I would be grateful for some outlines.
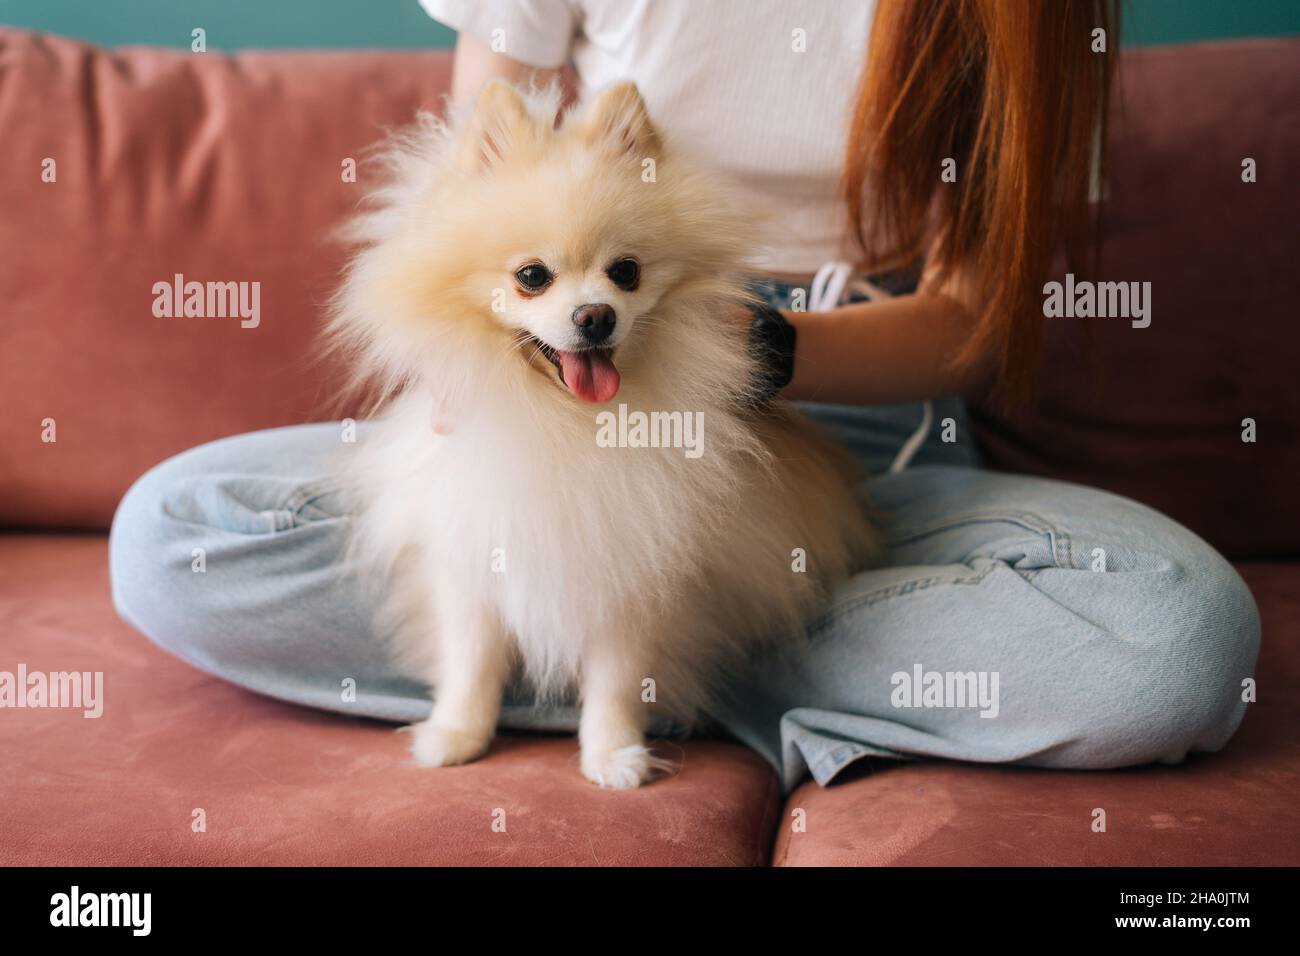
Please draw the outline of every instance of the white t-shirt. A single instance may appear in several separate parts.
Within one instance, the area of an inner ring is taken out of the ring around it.
[[[755,257],[755,267],[774,272],[811,273],[829,260],[845,258],[852,247],[847,240],[847,217],[839,191],[850,111],[864,62],[876,0],[547,0],[420,0],[429,15],[517,60],[542,69],[573,63],[584,97],[624,78],[637,82],[655,123],[694,154],[730,175],[772,221],[768,246]]]

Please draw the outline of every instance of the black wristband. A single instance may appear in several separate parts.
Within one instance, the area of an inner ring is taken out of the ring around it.
[[[756,398],[761,402],[769,401],[782,389],[788,385],[793,378],[797,332],[794,326],[777,310],[765,304],[750,302],[749,307],[753,317],[750,327],[750,349],[759,366],[756,384]]]

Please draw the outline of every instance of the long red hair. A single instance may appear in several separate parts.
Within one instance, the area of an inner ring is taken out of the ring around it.
[[[879,0],[864,73],[852,115],[843,184],[852,229],[870,264],[913,264],[932,253],[937,286],[959,274],[977,318],[974,334],[958,355],[947,357],[956,367],[987,362],[996,373],[995,396],[1011,404],[1029,396],[1041,337],[1041,289],[1057,252],[1064,247],[1071,270],[1087,273],[1096,217],[1089,198],[1105,138],[1113,59],[1116,53],[1118,13],[1113,0]],[[956,182],[943,182],[940,175],[946,159],[955,160]],[[1103,30],[1106,53],[1094,52],[1097,29]]]

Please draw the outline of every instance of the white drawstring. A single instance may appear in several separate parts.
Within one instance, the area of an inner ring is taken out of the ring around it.
[[[852,272],[852,264],[840,261],[829,261],[818,270],[811,285],[809,309],[816,312],[831,310],[838,305],[843,295],[848,279]]]
[[[931,400],[924,400],[922,404],[923,409],[922,422],[900,449],[892,463],[889,470],[891,474],[900,472],[906,469],[929,435],[933,422],[933,406]]]
[[[811,285],[809,307],[811,311],[828,311],[839,305],[854,267],[849,263],[841,261],[828,261],[818,270]],[[921,424],[908,438],[897,453],[889,469],[890,473],[900,472],[907,468],[927,438],[933,425],[933,406],[930,400],[924,400]],[[870,300],[891,297],[889,293],[864,279],[857,279],[853,285],[854,290],[862,293]]]

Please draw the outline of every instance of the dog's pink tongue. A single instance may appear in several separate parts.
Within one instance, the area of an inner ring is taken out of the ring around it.
[[[568,352],[562,351],[558,353],[564,380],[572,392],[583,401],[591,403],[603,403],[613,398],[620,387],[620,376],[610,357],[609,352],[604,350],[588,350],[580,352]]]

